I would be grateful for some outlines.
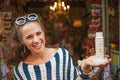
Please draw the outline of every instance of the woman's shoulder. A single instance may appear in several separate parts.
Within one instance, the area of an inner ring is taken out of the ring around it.
[[[19,66],[23,66],[25,63],[22,61],[17,64],[13,66],[15,67],[13,68],[18,68]]]
[[[69,55],[69,51],[65,48],[60,48],[62,47],[58,48],[57,53],[60,55]]]

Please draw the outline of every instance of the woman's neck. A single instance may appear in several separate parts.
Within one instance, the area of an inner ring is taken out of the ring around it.
[[[42,64],[48,61],[52,58],[55,51],[55,49],[53,48],[45,48],[44,50],[39,53],[33,53],[35,54],[31,53],[24,61],[25,63],[32,64]]]

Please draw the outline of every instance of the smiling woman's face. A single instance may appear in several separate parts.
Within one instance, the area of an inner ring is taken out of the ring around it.
[[[46,41],[45,38],[45,34],[42,28],[41,29],[42,26],[36,21],[32,22],[26,24],[22,26],[21,25],[20,31],[22,43],[24,45],[33,53],[37,53],[44,49]]]

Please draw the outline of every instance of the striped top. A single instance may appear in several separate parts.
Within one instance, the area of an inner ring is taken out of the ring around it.
[[[69,53],[66,49],[62,48],[59,48],[55,55],[54,56],[51,60],[44,64],[38,65],[29,65],[22,62],[21,62],[17,65],[14,67],[14,80],[76,80],[78,74],[77,70],[73,64],[72,59],[69,54]]]

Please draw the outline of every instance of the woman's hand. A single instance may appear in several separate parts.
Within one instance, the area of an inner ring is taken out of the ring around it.
[[[91,56],[86,59],[84,64],[92,66],[103,67],[107,66],[109,63],[110,65],[111,59],[110,60],[108,55],[103,56],[108,59],[104,62],[102,63],[94,63],[93,60],[95,57],[96,56]]]
[[[91,66],[102,67],[104,67],[108,65],[109,63],[110,65],[111,59],[110,60],[108,55],[104,55],[106,56],[104,57],[108,59],[104,62],[102,63],[94,63],[93,60],[95,57],[96,56],[91,56],[83,60],[82,64],[81,62],[81,67],[84,73],[86,74],[90,72],[91,70]]]

